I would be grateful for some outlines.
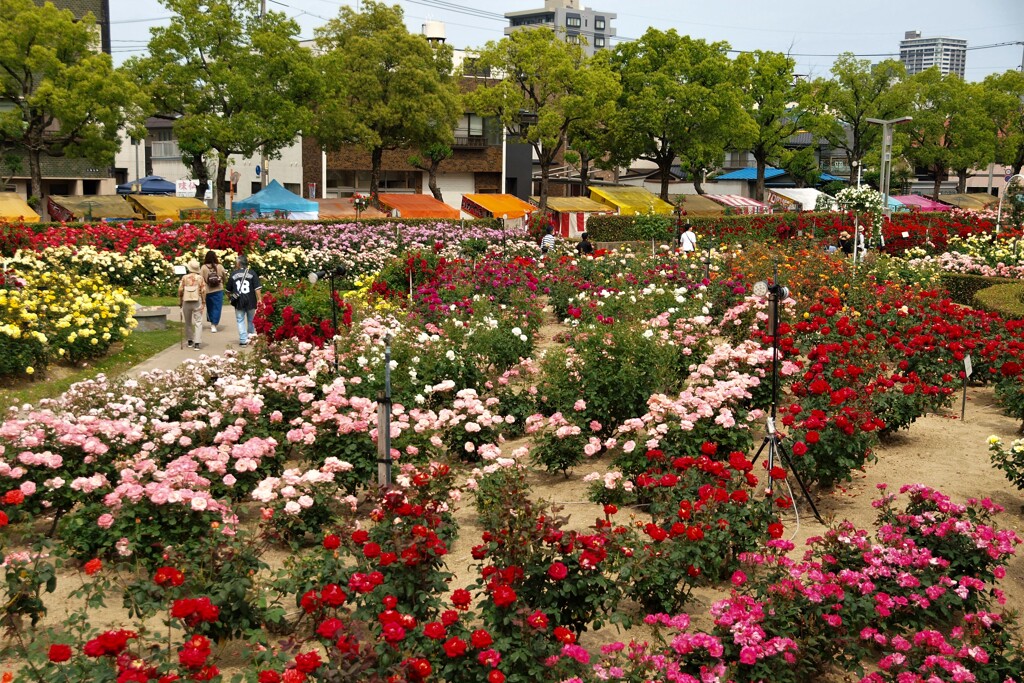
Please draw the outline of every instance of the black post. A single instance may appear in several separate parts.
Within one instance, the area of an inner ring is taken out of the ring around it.
[[[332,269],[329,276],[330,280],[330,293],[332,316],[332,328],[333,332],[332,341],[334,357],[333,360],[334,374],[337,375],[339,371],[339,365],[337,339],[338,335],[337,308],[335,293],[335,269]]]
[[[389,333],[385,338],[385,384],[383,396],[383,435],[378,434],[378,438],[383,437],[384,448],[382,457],[378,463],[384,465],[384,486],[390,487],[392,482],[392,465],[390,428],[392,404],[390,373],[391,351],[391,336]]]

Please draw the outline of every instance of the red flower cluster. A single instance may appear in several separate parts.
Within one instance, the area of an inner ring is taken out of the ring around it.
[[[182,585],[184,581],[184,573],[173,567],[166,566],[158,568],[154,575],[153,579],[155,584],[161,587],[178,587]]]
[[[124,630],[117,630],[102,633],[85,644],[83,648],[83,653],[88,656],[95,658],[105,656],[114,656],[118,655],[126,649],[129,640],[138,639],[138,634],[132,631]]]
[[[171,610],[171,617],[183,620],[188,627],[193,628],[204,622],[214,622],[219,618],[220,608],[213,604],[207,596],[199,598],[185,598],[174,601]]]

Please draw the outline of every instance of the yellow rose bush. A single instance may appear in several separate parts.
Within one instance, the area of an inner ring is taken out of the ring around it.
[[[123,288],[112,285],[101,275],[82,277],[62,269],[36,271],[29,268],[26,272],[6,271],[0,281],[0,375],[33,374],[56,359],[72,362],[104,355],[112,344],[125,338],[136,325],[133,315],[135,304]]]

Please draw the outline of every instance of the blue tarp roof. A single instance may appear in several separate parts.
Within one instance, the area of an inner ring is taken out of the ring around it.
[[[757,176],[757,169],[754,167],[737,170],[717,177],[714,180],[756,180]],[[764,179],[771,179],[785,174],[784,170],[772,167],[766,167]]]
[[[259,192],[243,200],[235,201],[232,206],[233,211],[253,210],[259,214],[271,213],[275,211],[296,212],[318,212],[319,206],[317,202],[305,199],[287,190],[276,180],[272,180],[268,186]]]
[[[837,181],[848,182],[847,178],[840,177],[827,173],[821,173],[819,177],[819,182],[826,182]]]
[[[175,194],[176,190],[175,184],[158,176],[147,176],[140,179],[118,185],[116,190],[119,195],[135,194],[158,195]],[[132,188],[135,183],[140,184],[140,189],[137,191]]]

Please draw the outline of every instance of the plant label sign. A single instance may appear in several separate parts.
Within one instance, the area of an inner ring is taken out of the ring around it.
[[[969,354],[964,357],[965,378],[969,378],[973,372],[972,360]]]
[[[910,233],[906,231],[902,231],[901,236],[904,238],[908,238],[910,237]]]

